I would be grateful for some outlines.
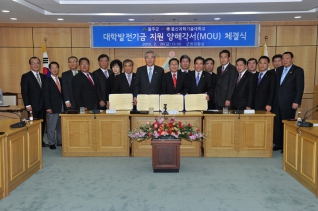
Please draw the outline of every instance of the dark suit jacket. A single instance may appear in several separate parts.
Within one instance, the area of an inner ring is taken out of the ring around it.
[[[132,73],[132,78],[130,87],[125,73],[120,73],[122,74],[117,75],[115,81],[113,89],[112,88],[112,92],[113,94],[128,93],[132,93],[133,95],[134,89],[134,85],[136,74],[134,73]]]
[[[211,78],[212,93],[213,94],[209,95],[210,99],[208,102],[208,109],[214,109],[216,108],[215,101],[216,100],[215,97],[215,89],[217,81],[217,75],[213,72],[212,71]]]
[[[211,76],[210,74],[204,71],[200,72],[203,74],[200,76],[200,80],[198,86],[196,86],[196,75],[197,71],[191,71],[187,73],[187,76],[189,84],[189,89],[188,94],[194,94],[207,93],[209,96],[212,95],[213,91],[212,89]]]
[[[102,70],[100,68],[96,70],[93,73],[96,85],[97,93],[99,102],[103,100],[106,104],[106,101],[109,101],[109,94],[111,94],[114,81],[115,81],[114,75],[112,71],[108,70],[109,76],[107,80],[106,77]]]
[[[92,110],[97,108],[99,104],[96,88],[96,81],[93,75],[94,74],[90,74],[95,84],[93,87],[92,85],[85,74],[84,73],[80,71],[77,75],[75,75],[72,81],[72,83],[73,95],[76,102],[77,108],[78,109],[81,107],[85,107],[89,110]]]
[[[232,98],[231,108],[235,110],[239,109],[242,110],[246,109],[246,107],[252,107],[254,99],[255,87],[254,83],[253,74],[247,71],[246,71],[241,79],[239,83],[236,84]]]
[[[149,83],[147,68],[147,66],[142,66],[137,69],[135,81],[134,86],[134,97],[135,97],[139,94],[161,94],[162,84],[162,79],[164,72],[163,68],[162,68],[158,66],[154,65],[153,75],[152,76],[151,83]]]
[[[73,96],[72,85],[73,74],[72,70],[68,70],[68,71],[62,73],[62,77],[63,81],[61,85],[62,85],[63,89],[62,90],[65,101],[70,101],[71,105],[71,107],[67,108],[68,107],[64,107],[69,110],[73,110],[76,109],[76,104],[75,100]]]
[[[257,84],[258,82],[258,78],[260,73],[256,73],[257,75],[257,79],[255,83],[256,89],[255,93],[254,108],[256,110],[265,110],[266,105],[273,106],[275,94],[276,77],[274,71],[267,71],[265,75],[263,77],[259,84]]]
[[[52,109],[52,113],[60,113],[64,107],[63,94],[59,92],[58,88],[55,82],[52,77],[50,77],[43,81],[43,90],[42,88],[44,104],[45,110],[50,109]],[[61,90],[63,90],[62,81],[62,80],[59,76],[59,80],[61,85]]]
[[[235,88],[238,75],[236,68],[230,62],[222,75],[222,66],[217,67],[217,76],[216,95],[216,102],[218,106],[225,106],[225,101],[227,100],[231,101],[233,93]]]
[[[171,72],[168,72],[163,75],[162,88],[162,94],[175,94],[179,93],[184,94],[188,93],[189,86],[187,78],[187,74],[180,71],[181,72],[177,72],[177,81],[176,88],[174,88],[173,79]]]
[[[43,107],[43,102],[42,89],[32,71],[30,71],[22,75],[20,84],[21,86],[21,92],[23,100],[25,106],[30,105],[32,106],[32,110],[35,111],[40,111]],[[42,87],[43,85],[43,81],[47,78],[41,73],[39,73],[42,83]]]
[[[283,66],[280,67],[276,69],[276,93],[275,97],[274,106],[279,106],[279,108],[284,109],[289,109],[291,108],[293,103],[297,103],[299,105],[301,104],[303,92],[304,90],[304,72],[302,68],[295,65],[292,65],[292,66],[286,75],[281,85],[280,86],[280,81],[284,68]]]

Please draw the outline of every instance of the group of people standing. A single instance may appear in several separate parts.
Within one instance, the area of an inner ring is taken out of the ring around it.
[[[156,53],[148,50],[144,55],[146,65],[139,67],[135,73],[133,72],[134,62],[129,59],[123,61],[113,60],[110,65],[111,69],[107,69],[109,64],[109,57],[105,54],[101,54],[98,58],[99,68],[90,74],[90,60],[85,57],[78,59],[74,55],[68,58],[69,71],[63,72],[61,79],[59,75],[59,65],[56,61],[49,64],[51,76],[47,78],[39,72],[41,64],[39,58],[35,57],[30,58],[29,62],[31,71],[22,75],[21,82],[21,91],[25,107],[28,112],[32,111],[34,118],[43,119],[42,128],[44,128],[47,116],[47,131],[50,149],[56,149],[56,145],[62,146],[61,132],[60,113],[65,110],[74,110],[83,107],[88,110],[109,108],[109,94],[132,93],[134,110],[137,103],[137,94],[200,94],[205,93],[209,109],[221,109],[225,107],[236,110],[253,109],[276,113],[274,124],[274,150],[283,150],[283,119],[294,119],[296,110],[301,103],[304,86],[304,73],[303,69],[293,64],[293,53],[289,52],[276,55],[271,59],[275,68],[269,71],[270,59],[266,56],[261,56],[258,60],[254,58],[247,60],[243,58],[238,58],[234,66],[230,62],[230,53],[227,49],[219,52],[220,65],[217,69],[217,75],[213,72],[215,61],[211,58],[204,58],[200,56],[194,58],[194,71],[190,71],[191,58],[183,54],[180,59],[171,58],[169,62],[169,72],[165,73],[163,68],[155,65]],[[57,137],[54,136],[57,130]],[[47,146],[43,141],[43,146]]]

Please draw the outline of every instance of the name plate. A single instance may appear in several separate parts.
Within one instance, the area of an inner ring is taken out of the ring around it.
[[[244,114],[255,114],[255,110],[244,110]]]
[[[116,112],[116,110],[109,109],[105,111],[107,112],[105,113],[110,114],[115,114]]]

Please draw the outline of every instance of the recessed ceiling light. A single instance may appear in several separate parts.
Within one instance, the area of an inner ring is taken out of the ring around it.
[[[171,19],[175,21],[177,19]]]
[[[301,16],[296,16],[293,18],[297,19],[301,18]]]
[[[130,21],[135,21],[135,19],[127,19]]]
[[[12,20],[17,20],[17,18],[9,18]]]
[[[220,20],[222,18],[214,18],[214,20]]]
[[[8,10],[2,10],[2,12],[7,13],[11,12]]]
[[[193,19],[196,20],[197,20],[197,18]]]
[[[61,18],[57,18],[58,21],[63,21],[65,19]]]

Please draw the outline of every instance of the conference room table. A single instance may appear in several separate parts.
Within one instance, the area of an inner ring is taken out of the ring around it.
[[[194,111],[190,112],[180,112],[174,115],[166,115],[168,121],[172,116],[183,123],[190,123],[198,127],[207,137],[203,139],[203,143],[195,141],[191,142],[186,140],[181,140],[180,152],[180,156],[186,156],[201,157],[203,147],[204,157],[272,157],[273,135],[273,120],[275,115],[269,112],[261,111],[256,111],[255,114],[204,114],[200,111]],[[153,114],[132,114],[128,111],[118,111],[115,113],[109,114],[104,111],[99,114],[92,114],[88,111],[84,114],[60,114],[62,126],[62,156],[152,156],[152,151],[151,140],[137,141],[132,142],[128,136],[128,131],[135,128],[139,125],[154,121],[162,113],[156,112]]]
[[[20,105],[11,105],[7,107],[0,107],[0,120],[3,119],[11,118],[14,119],[19,119],[21,116],[22,112],[25,108],[24,106]]]
[[[283,165],[283,169],[293,177],[314,194],[318,197],[318,159],[317,155],[318,149],[318,126],[308,127],[299,127],[296,125],[296,121],[288,121],[284,120],[284,134]],[[318,120],[307,120],[307,121],[318,124]]]
[[[3,198],[7,196],[17,187],[30,177],[37,171],[42,168],[42,141],[41,124],[42,120],[37,120],[27,123],[26,126],[19,128],[10,128],[11,124],[17,123],[18,119],[2,119],[0,122],[0,132],[4,132],[4,134],[0,135],[0,198]]]

